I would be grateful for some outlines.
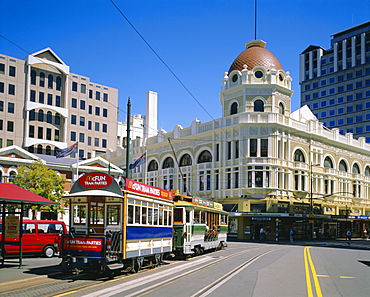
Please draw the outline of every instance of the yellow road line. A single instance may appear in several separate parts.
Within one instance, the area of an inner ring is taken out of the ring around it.
[[[56,297],[64,296],[77,292],[77,290],[73,290],[75,291],[72,291],[64,293],[57,295],[53,296]]]
[[[317,277],[331,277],[328,275],[317,275]]]
[[[305,247],[304,252],[304,259],[306,275],[306,282],[307,286],[308,294],[309,297],[313,296],[311,281],[309,269],[310,267],[312,275],[316,290],[316,293],[317,297],[322,297],[322,293],[320,285],[318,280],[318,276],[315,269],[309,250],[312,247]],[[308,265],[309,262],[309,267]]]
[[[349,279],[355,278],[356,277],[344,276],[340,276],[340,278]]]

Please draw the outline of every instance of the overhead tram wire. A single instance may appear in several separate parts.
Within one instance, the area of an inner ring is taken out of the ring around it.
[[[149,43],[143,36],[130,21],[126,16],[115,3],[113,0],[109,0],[112,4],[131,27],[138,35],[143,41],[163,64],[175,78],[188,93],[197,103],[212,120],[226,135],[228,139],[234,140],[232,136],[219,125],[219,124],[206,109],[186,86],[170,67],[161,57]],[[239,149],[240,153],[243,153],[240,151]]]

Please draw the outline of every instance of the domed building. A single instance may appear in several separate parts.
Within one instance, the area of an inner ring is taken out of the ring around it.
[[[230,213],[228,236],[244,240],[258,240],[260,227],[264,227],[267,233],[267,240],[285,240],[289,238],[289,229],[293,229],[297,239],[342,237],[349,227],[355,236],[361,236],[362,229],[370,227],[370,145],[362,138],[355,140],[351,134],[341,135],[338,129],[330,130],[323,126],[306,105],[291,113],[291,77],[278,60],[266,47],[266,42],[254,39],[246,44],[246,49],[232,62],[228,72],[223,75],[220,96],[222,117],[213,121],[202,123],[195,119],[189,127],[175,126],[172,132],[160,131],[153,137],[132,139],[131,148],[132,161],[146,152],[146,162],[132,170],[131,178],[155,186],[167,189],[178,189],[180,193],[188,194],[222,203]],[[114,152],[108,152],[106,158],[120,167],[125,166],[125,148],[119,148]]]

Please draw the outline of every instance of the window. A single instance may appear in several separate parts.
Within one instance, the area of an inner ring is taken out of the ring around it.
[[[38,139],[43,139],[43,127],[38,127]]]
[[[212,156],[210,152],[206,150],[202,151],[198,158],[198,164],[202,163],[211,162],[212,162]]]
[[[329,105],[335,105],[335,99],[330,99],[329,101]]]
[[[88,109],[88,113],[91,114],[92,114],[92,108],[93,110],[92,105],[89,105]]]
[[[311,96],[310,95],[310,94],[306,95],[305,96],[305,100],[308,101],[309,101]]]
[[[338,94],[340,92],[344,92],[344,86],[339,86],[338,89]]]
[[[30,110],[29,115],[30,122],[31,121],[35,120],[35,110]]]
[[[95,114],[96,116],[100,116],[100,108],[99,107],[95,107]]]
[[[356,82],[356,88],[361,88],[362,86],[362,81],[358,81],[360,82]]]
[[[321,107],[326,107],[327,103],[326,101],[321,101]]]
[[[47,140],[51,140],[51,130],[52,129],[48,128],[46,130],[46,138]]]
[[[362,99],[363,98],[363,94],[361,93],[356,93],[356,99]]]
[[[334,94],[335,92],[335,88],[330,88],[329,90],[329,94]]]
[[[264,104],[262,100],[256,100],[254,103],[254,112],[264,112]]]
[[[250,139],[250,157],[257,157],[257,139]]]
[[[10,132],[14,132],[14,122],[12,121],[8,121],[7,124],[7,131]]]
[[[353,112],[353,106],[347,106],[347,113]]]
[[[318,82],[314,82],[313,85],[314,90],[316,88],[318,88]]]
[[[51,89],[53,88],[53,77],[50,73],[48,76],[48,88]]]
[[[89,90],[89,97],[90,99],[93,98],[93,91],[91,90]]]
[[[299,149],[297,149],[294,154],[294,161],[297,162],[305,162],[305,158],[303,152]]]
[[[92,121],[88,121],[88,129],[91,130],[92,130]]]
[[[313,109],[317,109],[318,107],[318,103],[313,103]]]
[[[157,171],[158,169],[158,163],[154,160],[150,161],[150,162],[148,166],[148,172],[153,171]]]
[[[14,114],[14,103],[10,102],[8,102],[8,113],[10,113]]]
[[[330,85],[331,84],[335,83],[335,77],[331,77],[329,80]]]
[[[60,125],[60,116],[61,115],[57,114],[55,116],[55,125]]]
[[[9,76],[15,77],[16,75],[16,67],[12,66],[9,66]]]
[[[350,79],[354,78],[353,77],[353,73],[347,73],[347,80]]]
[[[60,134],[59,130],[56,129],[54,132],[54,139],[55,141],[59,141],[59,132]]]
[[[356,70],[356,77],[359,77],[363,75],[362,72],[362,70],[358,70],[357,72]]]
[[[99,147],[99,138],[94,138],[94,146]]]
[[[8,94],[11,95],[15,95],[15,85],[11,84],[9,84],[8,89]]]
[[[5,64],[1,63],[0,64],[0,74],[5,74]]]
[[[49,105],[53,105],[52,94],[48,94],[47,104]]]
[[[44,103],[44,93],[43,92],[39,92],[39,103],[45,104]]]
[[[179,167],[188,166],[192,165],[192,160],[189,154],[186,154],[182,156],[179,163]]]
[[[39,110],[38,113],[38,121],[43,122],[44,120],[44,114],[43,110]]]
[[[60,91],[61,89],[61,77],[57,76],[56,81],[56,90]]]
[[[354,122],[354,118],[353,117],[349,117],[348,119],[347,117],[347,124],[352,124]]]
[[[71,141],[76,141],[76,132],[72,131],[71,132]]]
[[[80,116],[80,126],[85,126],[85,117],[84,116]]]
[[[107,130],[107,124],[102,124],[102,132],[105,132],[106,134]]]
[[[31,84],[34,85],[36,85],[36,71],[35,70],[31,70],[31,75],[30,76],[31,80]]]
[[[75,115],[71,115],[71,124],[76,125],[77,120],[77,116]]]
[[[348,95],[347,98],[347,103],[349,101],[353,101],[353,95]]]
[[[341,171],[348,172],[347,165],[345,161],[343,160],[341,160],[339,164],[339,170]]]
[[[103,100],[104,102],[108,102],[108,95],[109,94],[105,93],[103,95]]]
[[[79,133],[79,142],[84,143],[85,138],[85,134],[83,133]]]
[[[327,116],[327,115],[326,111],[322,112],[321,113],[321,118],[323,118]]]
[[[44,87],[45,85],[45,73],[41,72],[40,73],[40,78],[39,85],[40,87]]]
[[[319,98],[318,97],[318,93],[313,93],[313,99]]]
[[[30,138],[34,138],[34,136],[35,126],[31,125],[29,127],[29,136]]]
[[[81,84],[80,89],[82,94],[83,92],[85,95],[86,91],[86,85],[85,84]]]
[[[238,110],[238,105],[235,101],[234,103],[232,103],[230,111],[230,115],[236,114]]]
[[[357,116],[356,117],[356,122],[362,122],[363,120],[363,116],[361,115]]]
[[[72,98],[71,103],[71,107],[73,108],[77,108],[77,99],[76,98]]]
[[[326,86],[326,79],[322,79],[324,80],[321,80],[321,86]]]
[[[100,100],[100,92],[98,91],[96,91],[96,100]]]
[[[327,96],[325,95],[327,94],[326,90],[322,90],[324,91],[321,91],[321,97]]]
[[[329,116],[335,116],[335,114],[336,114],[334,109],[329,111]]]
[[[335,120],[331,120],[330,122],[329,120],[329,127],[331,127],[335,126]]]
[[[47,114],[47,123],[52,123],[52,115],[51,111],[48,111]]]
[[[77,88],[78,86],[77,82],[72,82],[72,91],[73,91],[77,92]]]
[[[90,137],[88,137],[88,145],[91,146],[91,142],[92,138]]]
[[[61,107],[61,96],[57,95],[56,98],[56,102],[55,104],[57,107]]]
[[[108,110],[105,108],[103,108],[103,117],[108,117]]]
[[[81,100],[80,103],[80,108],[81,110],[85,110],[85,106],[86,102],[83,100]]]
[[[349,90],[353,90],[353,84],[347,84],[347,92]]]
[[[344,119],[338,119],[338,125],[344,125]]]
[[[95,122],[95,131],[99,131],[100,129],[100,123],[99,122]]]
[[[356,127],[356,133],[359,133],[357,134],[362,133],[363,133],[363,127]]]
[[[106,139],[102,139],[102,147],[105,148],[107,147],[107,140]]]
[[[338,97],[338,104],[345,102],[344,101],[344,97]]]

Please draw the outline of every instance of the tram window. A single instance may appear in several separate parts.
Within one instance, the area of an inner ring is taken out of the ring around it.
[[[206,222],[205,217],[206,213],[202,211],[201,214],[201,218],[200,223],[204,224]]]
[[[186,210],[186,223],[190,223],[190,212],[191,214],[190,210]]]
[[[136,224],[140,224],[140,206],[135,205],[135,222]]]
[[[176,208],[174,211],[174,221],[177,222],[183,223],[183,208]]]
[[[154,225],[158,225],[158,208],[154,208],[154,219],[153,223]]]
[[[159,225],[163,225],[163,219],[164,211],[161,207],[159,210]]]
[[[151,225],[153,224],[153,210],[150,206],[150,208],[148,208],[148,224]]]
[[[95,202],[91,202],[90,215],[90,223],[93,224],[102,224],[104,223],[103,219],[104,215],[104,205],[103,203]]]
[[[194,213],[194,223],[199,223],[200,221],[200,211],[199,210],[195,210]]]
[[[171,226],[172,224],[172,211],[169,211],[168,216],[168,225]]]
[[[166,210],[164,210],[164,221],[163,223],[166,227],[168,224],[168,211]]]
[[[107,224],[110,225],[119,225],[120,221],[120,206],[118,205],[108,205],[107,210]]]
[[[85,224],[86,222],[86,205],[74,205],[73,208],[73,220],[74,224]]]
[[[128,219],[127,223],[129,224],[133,224],[133,216],[134,218],[133,207],[134,209],[133,205],[128,205]]]
[[[225,215],[221,215],[221,224],[227,224],[227,216]]]
[[[147,224],[147,207],[142,207],[142,224]]]

